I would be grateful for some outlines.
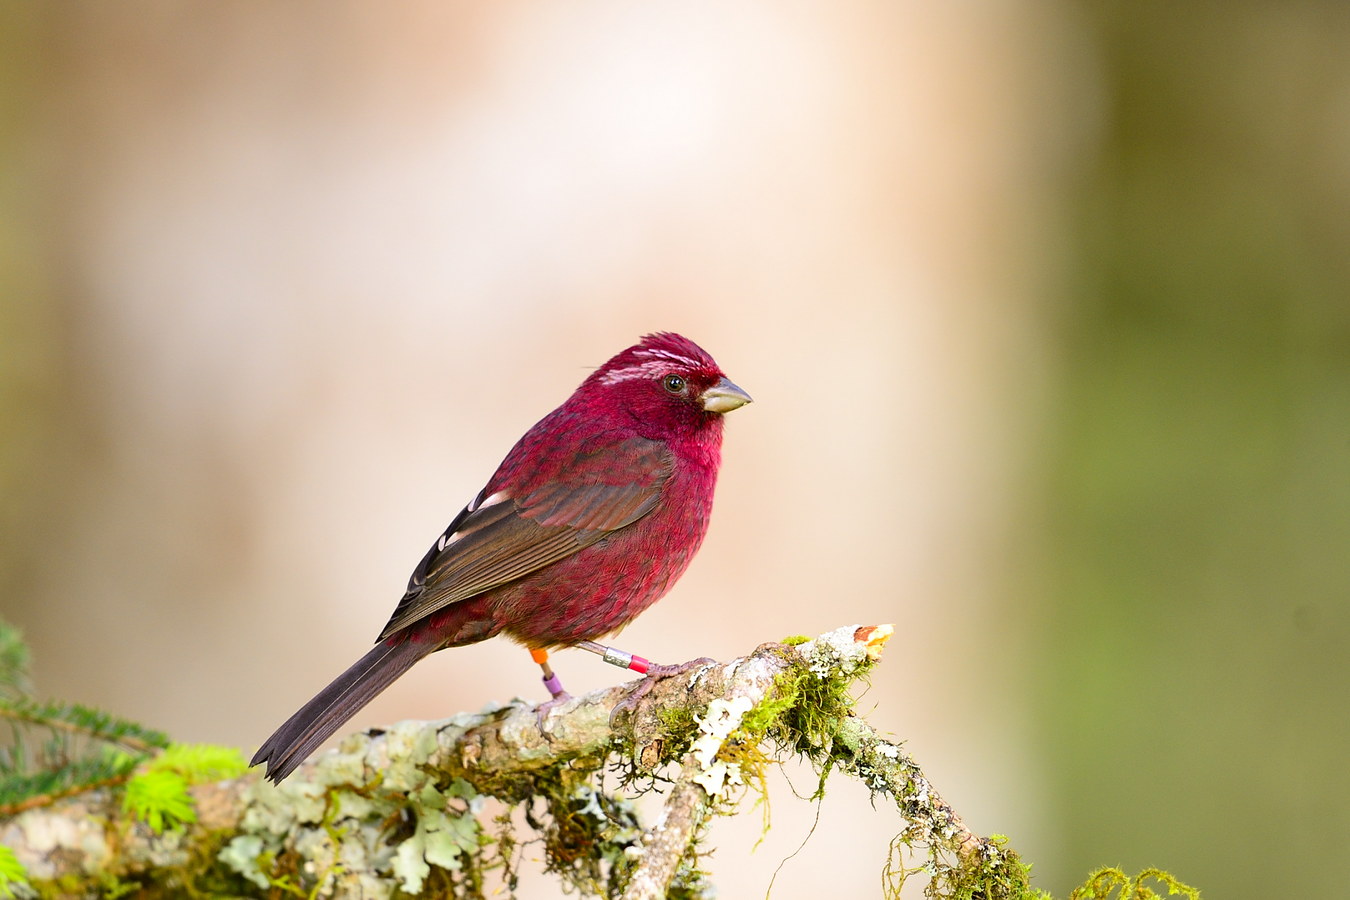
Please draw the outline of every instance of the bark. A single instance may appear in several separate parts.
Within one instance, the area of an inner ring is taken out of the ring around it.
[[[1024,868],[1010,850],[970,832],[899,746],[883,739],[852,711],[846,688],[876,661],[890,627],[847,627],[796,645],[770,643],[727,663],[692,664],[677,676],[595,692],[557,707],[541,724],[533,708],[519,704],[434,722],[409,722],[348,737],[337,750],[317,756],[278,787],[261,780],[258,774],[193,788],[198,822],[157,836],[122,813],[117,789],[97,790],[0,822],[0,841],[14,850],[36,889],[50,893],[97,896],[111,884],[134,884],[147,893],[188,891],[373,899],[453,891],[471,896],[487,893],[484,877],[493,868],[509,888],[517,838],[510,826],[485,824],[480,815],[488,802],[518,809],[543,838],[548,868],[561,880],[584,893],[633,899],[667,897],[676,885],[681,896],[697,896],[707,888],[694,867],[704,823],[713,815],[731,814],[772,754],[798,753],[862,780],[872,792],[892,797],[908,824],[896,840],[916,849],[933,881],[929,892],[977,890],[965,896],[1018,897],[1026,883]],[[656,820],[643,827],[626,799],[635,789],[671,778]]]

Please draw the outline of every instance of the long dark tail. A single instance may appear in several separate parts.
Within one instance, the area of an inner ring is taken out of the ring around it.
[[[404,641],[380,643],[326,687],[285,722],[262,744],[249,765],[267,764],[266,777],[278,783],[294,771],[312,751],[421,658],[440,646],[434,642]]]

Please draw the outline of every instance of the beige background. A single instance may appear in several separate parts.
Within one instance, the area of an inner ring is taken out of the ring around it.
[[[976,831],[1012,834],[1047,886],[1062,892],[1102,858],[1069,860],[1051,763],[1035,742],[1030,660],[1057,652],[1040,630],[1054,613],[1023,603],[1043,543],[1036,500],[1048,469],[1041,442],[1063,367],[1061,333],[1074,235],[1067,202],[1102,139],[1104,54],[1093,23],[1070,4],[1015,0],[998,3],[643,3],[342,5],[96,4],[9,15],[9,184],[3,244],[10,266],[4,372],[9,394],[3,611],[32,639],[41,692],[119,711],[186,739],[254,747],[274,726],[370,645],[423,551],[527,427],[566,396],[589,369],[648,330],[675,329],[699,341],[757,401],[730,418],[714,525],[700,558],[672,594],[622,634],[619,645],[660,661],[739,655],[765,640],[853,623],[895,622],[898,634],[861,705],[914,754]],[[874,896],[897,814],[841,779],[824,802],[815,834],[779,874],[775,898]],[[434,717],[544,690],[522,649],[497,641],[427,660],[358,716],[355,726]],[[777,865],[805,839],[816,811],[776,784],[769,839],[751,854],[760,816],[717,823],[709,865],[727,898],[762,896]],[[575,651],[556,661],[574,691],[625,677]],[[1142,862],[1196,870],[1163,853]]]

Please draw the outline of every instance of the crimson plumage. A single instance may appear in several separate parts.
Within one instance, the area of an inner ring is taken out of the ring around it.
[[[618,630],[662,596],[687,567],[706,534],[720,460],[723,414],[751,401],[697,344],[674,333],[655,333],[605,362],[561,405],[525,433],[472,502],[459,513],[414,570],[407,589],[373,649],[292,716],[260,747],[251,764],[267,763],[267,777],[280,782],[339,727],[423,656],[438,650],[480,641],[502,633],[538,651],[593,640]]]

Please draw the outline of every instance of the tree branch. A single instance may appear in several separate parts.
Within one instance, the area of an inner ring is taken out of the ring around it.
[[[1019,898],[1026,885],[1025,869],[1010,850],[972,833],[939,796],[910,757],[853,714],[848,687],[872,667],[891,628],[843,628],[808,642],[766,644],[732,662],[689,666],[684,673],[658,681],[628,708],[636,682],[585,695],[555,709],[540,726],[534,709],[522,703],[430,723],[412,722],[349,736],[335,751],[318,756],[277,787],[253,775],[194,788],[198,822],[158,836],[121,813],[115,790],[99,790],[0,822],[0,840],[15,850],[35,884],[60,882],[70,893],[95,892],[112,879],[219,892],[313,892],[315,896],[372,898],[453,890],[479,896],[492,869],[510,890],[515,878],[518,840],[506,815],[486,825],[479,816],[488,800],[519,810],[544,843],[547,870],[582,892],[634,900],[665,897],[678,884],[684,896],[699,896],[707,887],[697,869],[698,845],[710,816],[731,813],[749,785],[761,784],[769,758],[763,748],[808,756],[825,772],[837,768],[895,801],[907,824],[896,840],[923,854],[932,894]],[[673,779],[656,820],[644,827],[627,796]],[[898,881],[916,868],[900,865]]]

